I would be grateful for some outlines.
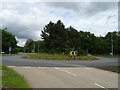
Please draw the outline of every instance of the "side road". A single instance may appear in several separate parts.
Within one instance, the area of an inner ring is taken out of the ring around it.
[[[30,67],[20,66],[22,67],[16,66],[18,67],[10,67],[25,77],[29,84],[32,88],[107,88],[109,90],[108,88],[114,88],[118,88],[118,74],[113,72],[106,71],[98,69],[85,67]]]

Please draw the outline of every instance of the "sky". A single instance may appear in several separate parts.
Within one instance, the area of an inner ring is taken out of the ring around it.
[[[42,29],[43,31],[43,27],[49,23],[51,21],[53,21],[55,23],[59,20],[61,20],[67,28],[67,27],[71,26],[78,30],[78,31],[82,30],[83,31],[88,31],[95,34],[97,36],[101,36],[99,35],[105,36],[108,32],[117,31],[118,31],[118,5],[117,1],[115,2],[90,2],[75,2],[71,1],[65,2],[36,2],[38,1],[34,2],[28,1],[27,2],[23,1],[16,2],[17,1],[5,1],[1,3],[0,4],[2,4],[0,8],[0,21],[3,21],[0,23],[0,27],[5,28],[15,36],[18,42],[18,45],[23,47],[27,39],[40,40],[41,40],[41,35],[40,37],[41,31]]]

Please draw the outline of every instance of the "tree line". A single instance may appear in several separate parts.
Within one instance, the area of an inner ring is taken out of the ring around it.
[[[2,44],[1,42],[2,48],[2,52],[8,53],[17,53],[18,51],[17,41],[14,35],[11,35],[13,34],[9,32],[8,33],[7,28],[3,29],[0,29],[0,32],[2,36],[1,39],[2,37]],[[11,48],[11,50],[8,49]],[[9,51],[10,51],[11,52],[9,52]]]
[[[59,20],[55,23],[51,21],[48,24],[44,26],[43,30],[41,32],[40,36],[42,40],[35,41],[31,39],[28,39],[25,44],[24,47],[21,47],[17,46],[17,40],[16,40],[14,35],[13,35],[9,32],[8,32],[4,29],[0,29],[0,30],[2,33],[2,51],[8,53],[9,50],[8,50],[11,45],[12,49],[12,52],[15,53],[20,51],[23,52],[39,52],[56,53],[64,53],[68,54],[69,52],[69,51],[73,50],[78,51],[78,54],[85,54],[89,53],[94,54],[109,54],[113,51],[114,54],[120,54],[120,32],[117,31],[109,32],[104,36],[95,36],[94,33],[87,32],[83,31],[79,31],[77,30],[73,27],[72,26],[65,28],[65,25],[60,21],[62,20]]]
[[[119,37],[120,32],[117,31],[109,32],[103,37],[104,36],[96,36],[92,33],[88,32],[80,31],[77,30],[71,26],[67,28],[65,28],[65,25],[60,21],[62,20],[59,20],[55,23],[54,24],[51,20],[47,25],[44,26],[43,30],[42,30],[40,35],[42,40],[44,41],[33,41],[32,39],[28,39],[25,45],[26,51],[31,52],[40,52],[57,53],[69,53],[70,50],[74,50],[78,51],[78,54],[84,54],[88,53],[95,54],[110,54],[112,51],[112,47],[113,49],[113,53],[116,54],[120,54],[120,35]]]

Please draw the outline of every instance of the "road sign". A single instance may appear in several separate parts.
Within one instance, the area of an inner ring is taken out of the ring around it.
[[[73,52],[75,49],[75,47],[73,47],[72,50]]]
[[[77,51],[70,51],[70,53],[71,59],[75,59],[75,58],[77,55]]]
[[[9,48],[9,52],[11,52],[12,48],[10,46]]]
[[[77,51],[70,51],[70,56],[77,56]]]

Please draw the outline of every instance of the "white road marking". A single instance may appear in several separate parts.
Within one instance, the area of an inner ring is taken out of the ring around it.
[[[37,67],[25,66],[7,66],[10,68],[18,67],[25,68],[48,68],[46,67]]]
[[[31,67],[42,68],[46,68],[48,67],[44,67],[32,66],[6,66],[9,67]],[[75,65],[73,66],[77,66],[79,65]]]
[[[72,65],[75,66],[82,66],[80,65]]]
[[[54,67],[54,68],[65,72],[74,76],[78,76],[77,75],[66,70],[56,67]]]
[[[23,68],[31,68],[33,67],[23,66],[25,67],[20,67]]]
[[[36,67],[39,68],[48,68],[46,67]]]
[[[11,68],[15,67],[17,66],[7,66]]]
[[[105,87],[96,83],[95,84],[95,85],[101,88],[103,88],[107,90],[110,90]]]
[[[89,67],[85,67],[85,69],[94,69],[90,67]]]

